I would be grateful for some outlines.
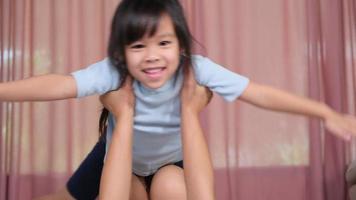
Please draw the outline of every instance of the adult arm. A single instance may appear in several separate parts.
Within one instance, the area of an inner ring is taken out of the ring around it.
[[[185,78],[183,88],[181,92],[181,99],[182,103],[181,110],[181,125],[183,149],[184,171],[184,175],[186,184],[188,200],[209,200],[214,199],[214,179],[213,168],[207,144],[205,140],[199,120],[199,112],[207,105],[211,98],[212,93],[205,88],[197,85],[193,77],[192,70],[185,70]]]
[[[108,110],[115,116],[116,124],[113,134],[112,139],[107,155],[106,160],[104,164],[102,176],[100,184],[99,199],[105,200],[108,199],[118,199],[127,200],[129,199],[132,173],[132,147],[134,100],[134,96],[132,90],[132,79],[128,78],[121,89],[117,91],[114,91],[100,97],[101,101]]]

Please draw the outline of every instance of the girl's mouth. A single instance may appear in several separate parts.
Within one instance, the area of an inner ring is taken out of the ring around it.
[[[165,71],[166,67],[156,67],[154,68],[149,68],[141,70],[148,76],[148,77],[156,79],[161,77],[162,76],[164,71]]]

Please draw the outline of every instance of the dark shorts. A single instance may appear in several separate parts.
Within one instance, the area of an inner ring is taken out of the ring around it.
[[[94,147],[67,182],[66,186],[68,191],[75,199],[80,200],[92,200],[96,199],[99,193],[99,189],[100,179],[103,167],[103,162],[105,155],[105,147],[106,145],[105,138],[101,137]],[[154,174],[144,177],[146,187],[148,192],[149,191],[152,181]],[[183,160],[175,163],[173,164],[182,168],[183,168]]]
[[[155,174],[154,172],[154,174],[144,177],[146,188],[147,192],[151,191],[150,190],[152,181]],[[180,161],[172,164],[182,168],[183,170],[183,161]],[[161,168],[164,167],[163,165]]]
[[[106,144],[104,136],[99,139],[99,140],[91,151],[70,178],[66,184],[68,192],[77,200],[95,200],[99,193],[99,187],[101,175],[103,167],[103,162],[105,154],[105,148]]]

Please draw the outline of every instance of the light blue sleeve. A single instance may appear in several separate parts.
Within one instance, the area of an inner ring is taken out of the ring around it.
[[[209,59],[205,57],[198,55],[193,55],[192,60],[193,68],[195,73],[196,81],[201,85],[207,86],[212,91],[217,93],[221,96],[226,100],[230,102],[233,101],[240,96],[247,87],[249,83],[249,79],[248,78],[231,71],[215,63]]]
[[[119,85],[119,81],[120,77],[118,71],[110,62],[108,58],[106,58],[99,62],[93,64],[86,68],[71,73],[75,80],[77,85],[77,96],[78,98],[97,94],[101,95],[109,91],[117,89]]]

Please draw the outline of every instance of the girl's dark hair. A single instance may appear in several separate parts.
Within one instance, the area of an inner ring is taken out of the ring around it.
[[[192,37],[187,24],[182,7],[178,0],[122,0],[116,10],[112,20],[110,38],[109,36],[108,55],[109,59],[112,65],[118,69],[120,76],[120,85],[118,89],[121,87],[129,72],[126,66],[125,55],[125,46],[129,45],[145,36],[147,34],[152,37],[155,34],[160,18],[163,14],[167,14],[171,18],[179,43],[180,50],[182,51],[181,62],[182,67],[189,67],[191,64],[191,57]],[[106,132],[106,128],[109,111],[105,107],[102,111],[99,121],[99,132],[101,136]]]

